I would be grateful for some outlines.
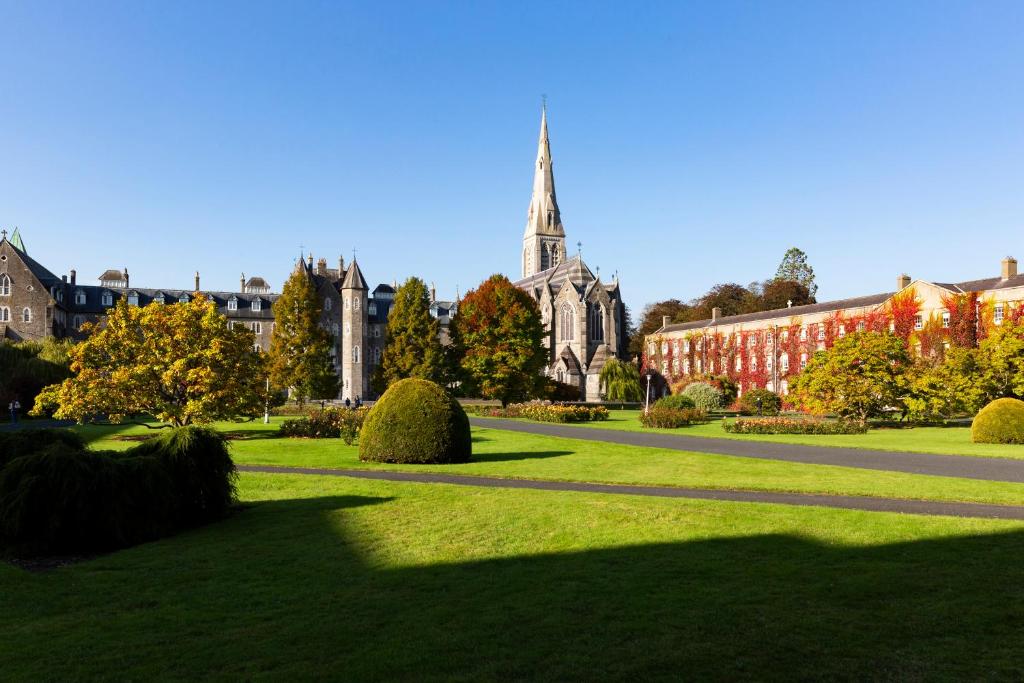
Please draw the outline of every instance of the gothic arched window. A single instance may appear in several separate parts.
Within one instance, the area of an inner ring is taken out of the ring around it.
[[[575,311],[571,306],[565,305],[561,310],[561,340],[566,341],[571,341],[575,339],[574,327]]]
[[[546,270],[551,267],[551,255],[549,245],[543,244],[541,248],[541,271]]]
[[[31,308],[25,307],[22,312],[22,323],[29,323],[32,321]]]
[[[599,304],[594,304],[591,308],[591,315],[589,323],[590,333],[590,339],[597,341],[604,341],[604,325],[605,321],[604,308]]]
[[[0,322],[10,322],[10,313],[8,307],[0,307]]]
[[[356,363],[360,363],[360,346],[354,346],[352,350],[352,362]]]
[[[7,274],[0,274],[0,296],[9,296],[11,292],[11,280]]]

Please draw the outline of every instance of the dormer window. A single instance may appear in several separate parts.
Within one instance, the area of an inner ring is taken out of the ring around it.
[[[257,298],[251,302],[251,311],[261,311],[262,304],[261,299]]]
[[[154,302],[161,304],[165,304],[165,298],[163,294],[164,293],[159,293],[153,298]]]
[[[368,311],[370,316],[375,316],[377,313],[376,303],[374,302],[370,302],[368,306]]]
[[[188,293],[184,293],[179,296],[178,301],[180,303],[188,303],[190,299]]]
[[[236,297],[232,296],[227,302],[227,309],[230,311],[237,311],[237,305],[238,301]]]
[[[84,291],[79,289],[75,291],[75,305],[86,305],[86,295]]]
[[[132,292],[128,294],[127,299],[128,304],[132,306],[139,306],[139,296],[137,292]]]
[[[108,291],[104,291],[102,294],[102,305],[105,307],[109,307],[113,305],[113,300],[112,293]]]

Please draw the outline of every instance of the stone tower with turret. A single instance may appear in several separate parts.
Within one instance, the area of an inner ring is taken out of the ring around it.
[[[525,278],[554,267],[565,259],[565,234],[561,219],[556,197],[545,107],[542,111],[542,116],[532,195],[528,211],[527,223],[524,235],[522,261],[522,277]]]
[[[341,358],[341,397],[354,401],[358,398],[366,399],[369,394],[369,379],[368,364],[366,356],[368,336],[368,288],[357,262],[354,258],[341,285],[341,307],[342,329]]]

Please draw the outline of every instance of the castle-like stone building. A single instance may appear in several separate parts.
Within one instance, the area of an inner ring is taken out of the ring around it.
[[[521,277],[515,284],[530,294],[539,305],[546,330],[545,344],[550,351],[549,375],[556,380],[579,388],[583,400],[594,401],[600,399],[599,373],[608,359],[625,356],[627,337],[625,326],[625,309],[617,276],[607,285],[586,266],[580,253],[567,258],[566,237],[556,196],[547,120],[545,108],[542,115],[532,195],[529,205],[523,243]]]
[[[200,295],[213,302],[231,326],[245,326],[254,332],[256,348],[269,351],[274,325],[273,304],[279,296],[262,277],[240,277],[238,291],[202,290],[198,271],[191,289],[137,287],[132,284],[128,269],[109,269],[99,276],[97,285],[80,283],[75,270],[59,277],[28,255],[22,236],[16,230],[9,238],[6,231],[0,231],[0,340],[42,340],[48,337],[82,339],[84,323],[103,323],[108,309],[124,298],[129,305],[143,306],[153,303],[168,304],[187,302]],[[365,398],[371,395],[369,380],[383,353],[387,318],[395,297],[395,287],[382,283],[370,291],[359,265],[354,259],[348,266],[339,258],[337,268],[328,268],[326,258],[314,263],[312,254],[297,260],[296,268],[310,277],[323,303],[321,323],[332,335],[334,342],[332,353],[339,374],[342,398]],[[446,317],[455,304],[446,303],[443,307]]]

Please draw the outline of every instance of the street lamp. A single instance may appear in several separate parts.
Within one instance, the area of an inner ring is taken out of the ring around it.
[[[644,412],[646,416],[649,412],[650,403],[651,381],[654,374],[652,370],[648,369],[646,373],[645,373],[647,381],[645,409]]]

